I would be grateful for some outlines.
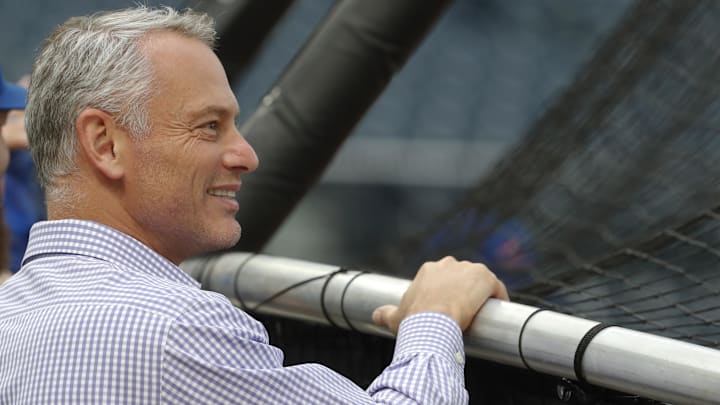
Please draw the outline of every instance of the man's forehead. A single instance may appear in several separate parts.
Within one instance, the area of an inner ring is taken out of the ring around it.
[[[213,114],[233,118],[239,114],[239,107],[234,94],[227,81],[227,77],[221,63],[211,49],[198,40],[172,32],[159,31],[148,35],[144,44],[145,50],[150,58],[154,68],[155,93],[153,97],[153,104],[157,103],[160,108],[172,113],[177,118],[184,120],[192,120]]]

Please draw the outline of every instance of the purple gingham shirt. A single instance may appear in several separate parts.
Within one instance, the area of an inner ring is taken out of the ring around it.
[[[201,290],[198,283],[173,264],[138,241],[111,228],[89,221],[63,220],[42,222],[33,226],[22,270],[0,287],[0,404],[125,404],[196,404],[201,403],[292,404],[448,404],[467,403],[463,371],[464,356],[461,332],[456,323],[444,315],[428,313],[414,315],[405,319],[401,325],[392,362],[365,391],[344,377],[317,363],[283,367],[283,353],[268,343],[267,333],[262,325],[218,294]]]

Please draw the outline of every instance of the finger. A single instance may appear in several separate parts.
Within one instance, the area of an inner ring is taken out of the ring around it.
[[[374,311],[372,315],[372,319],[375,324],[379,326],[384,326],[389,328],[393,324],[393,320],[397,313],[398,307],[394,305],[384,305],[379,307]]]
[[[448,255],[439,260],[437,263],[456,262],[457,262],[457,260],[454,256]]]
[[[496,283],[495,290],[493,296],[494,297],[502,300],[509,301],[510,301],[510,298],[506,287],[504,283],[498,279],[496,279]]]

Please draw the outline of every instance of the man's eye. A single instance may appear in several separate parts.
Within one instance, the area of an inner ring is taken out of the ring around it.
[[[219,124],[217,121],[213,121],[205,124],[204,127],[211,130],[217,130],[219,126]]]

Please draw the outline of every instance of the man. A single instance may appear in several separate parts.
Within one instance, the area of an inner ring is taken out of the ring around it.
[[[25,108],[26,96],[26,91],[23,87],[7,82],[3,79],[2,71],[0,68],[0,129],[4,126],[8,116],[11,110],[21,110]],[[4,221],[3,207],[0,203],[0,284],[7,276],[6,271],[8,267],[8,248],[9,236]],[[3,176],[8,166],[10,159],[10,154],[7,146],[2,136],[0,136],[0,202],[4,191],[4,185]]]
[[[283,368],[281,351],[269,345],[265,328],[222,296],[204,291],[176,265],[195,254],[234,246],[240,236],[235,195],[241,188],[241,175],[255,170],[259,159],[234,125],[238,107],[221,65],[211,49],[215,35],[209,17],[188,12],[139,8],[69,20],[54,32],[38,55],[32,75],[27,114],[28,133],[40,180],[45,189],[49,220],[34,225],[21,270],[0,289],[0,403],[273,403],[464,403],[462,332],[488,296],[508,298],[503,285],[483,265],[447,259],[424,265],[398,307],[384,305],[373,314],[376,322],[398,333],[394,362],[365,391],[338,374],[316,363]]]

